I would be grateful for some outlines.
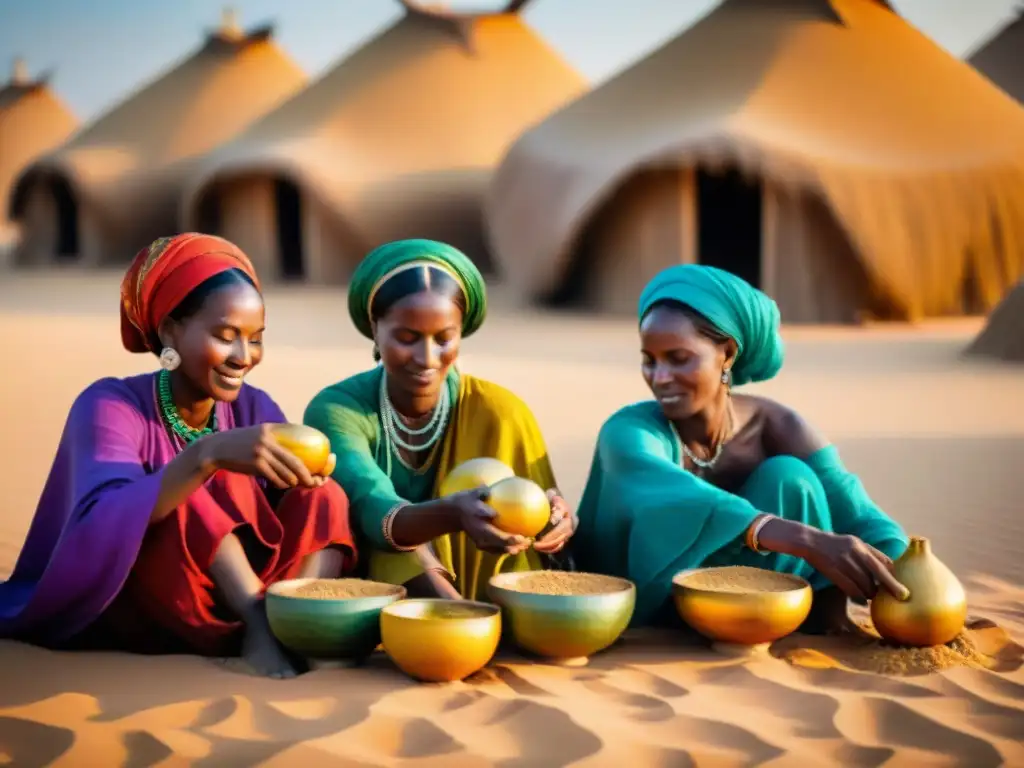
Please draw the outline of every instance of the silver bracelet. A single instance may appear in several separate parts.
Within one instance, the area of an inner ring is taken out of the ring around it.
[[[770,521],[774,519],[774,516],[766,514],[755,525],[750,536],[753,551],[760,555],[765,556],[769,553],[760,548],[759,539],[759,535],[764,526]]]
[[[392,507],[382,520],[382,532],[384,540],[392,550],[399,552],[407,552],[415,550],[417,546],[410,546],[406,547],[397,545],[393,538],[392,531],[393,522],[398,512],[403,508],[409,505],[409,502],[402,501]]]

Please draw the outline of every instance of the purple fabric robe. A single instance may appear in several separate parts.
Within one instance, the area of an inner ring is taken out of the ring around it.
[[[164,468],[178,452],[159,414],[155,373],[122,379],[104,378],[87,387],[72,405],[50,473],[43,490],[23,548],[10,579],[0,585],[0,638],[16,638],[47,645],[58,644],[76,635],[97,619],[121,590],[138,555],[160,488]],[[235,402],[215,404],[220,429],[286,421],[281,409],[264,391],[245,384]]]

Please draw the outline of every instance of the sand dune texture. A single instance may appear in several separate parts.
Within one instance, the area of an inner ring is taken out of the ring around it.
[[[381,653],[363,668],[322,667],[293,681],[267,681],[245,674],[236,661],[216,662],[186,657],[143,658],[111,654],[58,654],[14,643],[0,643],[0,766],[423,766],[669,765],[748,766],[1024,766],[1024,570],[1019,557],[1024,456],[1024,374],[1014,367],[965,361],[959,354],[980,322],[915,328],[788,330],[789,363],[779,379],[756,389],[798,407],[836,442],[876,497],[915,533],[931,537],[936,552],[966,581],[971,599],[970,640],[980,652],[979,663],[931,674],[884,676],[858,670],[857,642],[793,636],[749,657],[720,654],[680,633],[638,632],[582,667],[534,663],[505,649],[490,667],[465,682],[448,685],[417,685],[398,673]],[[4,359],[21,364],[20,374],[0,378],[7,512],[0,517],[0,578],[13,567],[69,403],[82,386],[102,375],[123,375],[148,369],[151,361],[126,355],[117,346],[117,275],[4,275],[0,283],[0,336]],[[512,387],[533,407],[548,438],[561,485],[573,501],[579,498],[598,425],[616,406],[642,395],[632,323],[535,315],[514,321],[499,294],[489,326],[466,346],[463,367]],[[270,390],[293,417],[323,384],[370,364],[369,348],[348,327],[342,293],[294,290],[269,295],[268,357],[253,382]]]

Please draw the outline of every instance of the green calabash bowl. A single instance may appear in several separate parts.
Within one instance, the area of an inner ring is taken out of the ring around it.
[[[381,642],[380,615],[384,607],[405,598],[405,587],[391,585],[388,595],[339,599],[306,598],[291,594],[296,588],[314,579],[294,579],[276,583],[268,588],[266,594],[266,610],[271,629],[275,636],[284,646],[305,657],[319,659],[362,659],[369,656]]]
[[[488,588],[490,599],[503,608],[503,622],[517,646],[534,655],[554,659],[570,659],[588,657],[612,645],[627,628],[634,612],[636,597],[636,586],[628,580],[605,576],[612,588],[607,593],[576,595],[539,594],[517,591],[516,584],[530,572],[501,573],[491,578]]]

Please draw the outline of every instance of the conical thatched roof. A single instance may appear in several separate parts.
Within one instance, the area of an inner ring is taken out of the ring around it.
[[[397,237],[437,235],[452,209],[471,210],[476,239],[481,242],[479,200],[500,157],[520,132],[586,89],[585,80],[520,19],[521,0],[498,12],[464,15],[426,10],[406,1],[404,17],[349,55],[316,82],[232,142],[211,154],[183,197],[183,219],[189,226],[196,222],[202,198],[215,182],[252,173],[274,174],[288,178],[358,240],[362,249]]]
[[[77,119],[49,87],[47,76],[33,79],[29,76],[23,60],[17,59],[14,63],[11,79],[5,84],[0,85],[0,201],[3,205],[0,215],[0,229],[10,216],[11,192],[16,177],[28,164],[42,154],[65,141],[77,126]]]
[[[17,191],[27,193],[34,176],[54,174],[66,180],[75,196],[79,211],[88,210],[96,220],[92,228],[99,232],[104,258],[116,260],[130,257],[135,250],[154,238],[179,230],[178,211],[182,180],[198,157],[232,137],[301,88],[307,80],[300,68],[273,41],[273,27],[265,26],[246,33],[239,29],[232,13],[226,12],[221,27],[209,33],[200,48],[77,133],[71,140],[30,167],[22,177]]]
[[[949,55],[897,16],[885,3],[868,0],[727,0],[697,24],[643,60],[526,132],[513,146],[496,175],[486,208],[492,247],[507,275],[533,295],[546,293],[564,279],[575,243],[595,210],[629,177],[644,168],[726,163],[824,201],[845,232],[875,292],[896,316],[915,317],[959,310],[966,275],[978,285],[983,306],[993,307],[1024,271],[1024,109],[969,66]]]
[[[1024,9],[1021,9],[1013,20],[968,58],[970,64],[997,85],[1020,102],[1024,102]]]
[[[983,330],[967,349],[965,353],[969,356],[990,358],[1004,361],[1024,363],[1024,283],[1020,283],[1013,289],[991,314]]]

